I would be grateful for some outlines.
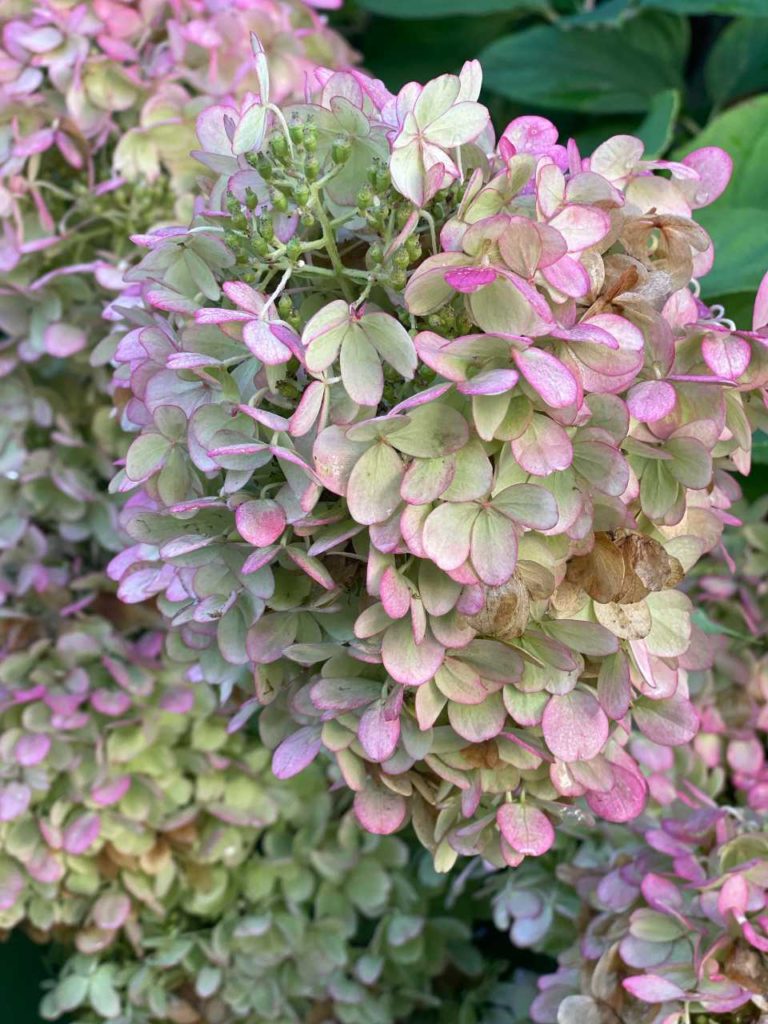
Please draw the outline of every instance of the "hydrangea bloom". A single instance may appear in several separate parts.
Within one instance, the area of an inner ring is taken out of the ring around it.
[[[129,236],[191,208],[187,199],[201,168],[191,157],[196,117],[204,106],[248,95],[260,86],[251,59],[248,29],[260,32],[273,75],[273,98],[282,100],[304,96],[305,78],[318,65],[346,63],[355,57],[314,8],[295,0],[250,0],[224,5],[206,0],[136,4],[98,0],[78,5],[11,0],[0,13],[0,374],[11,375],[1,386],[4,420],[0,433],[0,512],[3,522],[0,550],[12,547],[33,522],[78,543],[90,537],[109,552],[118,548],[113,506],[102,493],[113,459],[125,453],[110,415],[104,371],[88,366],[88,355],[103,334],[102,305],[122,287],[125,267],[132,257]],[[110,354],[109,340],[94,361],[103,366]]]
[[[740,816],[731,810],[686,801],[629,837],[609,836],[614,848],[603,866],[562,870],[590,908],[578,943],[562,956],[559,972],[540,981],[541,992],[530,1008],[535,1024],[583,1024],[589,1022],[631,1021],[640,1024],[679,1024],[691,1020],[757,1021],[768,1008],[765,995],[768,990],[766,921],[768,845],[765,817]]]
[[[639,141],[621,135],[584,157],[542,118],[518,118],[496,142],[479,96],[480,68],[471,62],[458,75],[406,86],[397,96],[357,72],[320,73],[311,102],[276,109],[254,101],[229,116],[212,109],[198,121],[203,163],[221,173],[189,228],[173,227],[136,238],[148,253],[127,276],[145,305],[125,315],[115,385],[125,426],[139,431],[113,487],[129,495],[123,523],[136,544],[111,563],[123,601],[158,599],[173,628],[168,652],[190,665],[190,676],[246,692],[240,723],[260,705],[259,726],[282,778],[302,770],[323,747],[333,753],[362,823],[377,834],[396,831],[408,817],[443,869],[465,852],[513,865],[552,846],[555,824],[581,795],[595,814],[615,822],[635,818],[645,804],[647,783],[625,743],[633,728],[663,746],[688,743],[699,727],[681,659],[691,642],[690,600],[675,587],[703,553],[716,545],[738,489],[727,471],[749,467],[751,405],[768,378],[766,331],[738,332],[696,298],[695,279],[712,265],[712,245],[691,213],[720,194],[731,167],[721,150],[700,150],[681,163],[644,161]],[[262,47],[253,46],[264,97],[269,90]]]
[[[765,672],[764,500],[744,512],[745,526],[727,534],[727,554],[705,558],[688,584],[697,606],[694,644],[684,657],[692,697],[703,725],[693,744],[673,751],[637,735],[628,744],[648,777],[651,800],[643,816],[621,829],[604,823],[588,828],[574,824],[551,855],[489,879],[497,927],[509,930],[513,943],[560,955],[558,972],[542,978],[530,1015],[537,1024],[610,1024],[618,1020],[643,1024],[681,1024],[689,1021],[758,1022],[766,1012],[768,941],[765,935],[768,831],[764,793]]]

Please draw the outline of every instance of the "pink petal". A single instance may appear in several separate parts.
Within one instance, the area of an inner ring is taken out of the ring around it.
[[[292,355],[291,350],[276,337],[274,328],[277,326],[260,319],[253,319],[248,321],[243,329],[243,341],[251,352],[266,365],[279,365],[289,361]]]
[[[87,343],[87,337],[84,330],[69,324],[51,324],[44,330],[43,339],[46,350],[50,355],[62,358],[69,357],[84,349]]]
[[[722,193],[729,183],[733,169],[733,162],[729,154],[719,147],[703,147],[692,152],[682,159],[682,163],[696,171],[701,180],[686,191],[692,206],[696,208],[713,203]]]
[[[364,790],[356,793],[354,799],[354,808],[355,814],[363,828],[376,835],[384,835],[391,834],[401,827],[405,820],[407,812],[407,804],[403,797],[373,783],[369,783]]]
[[[625,979],[622,983],[625,989],[641,1001],[653,1004],[675,999],[684,999],[686,994],[678,985],[660,976],[650,974],[636,976]]]
[[[505,803],[500,806],[497,812],[496,821],[503,836],[513,849],[524,855],[539,856],[547,852],[553,844],[555,839],[554,829],[548,817],[539,809],[526,804]]]
[[[632,416],[639,421],[651,423],[660,420],[669,414],[675,406],[676,400],[676,392],[672,385],[664,381],[645,381],[632,387],[627,396],[627,405]]]
[[[545,350],[530,347],[522,351],[512,351],[512,356],[517,367],[531,386],[551,408],[564,408],[578,402],[580,389],[575,377],[560,360]]]
[[[542,729],[547,746],[555,756],[566,763],[581,760],[590,760],[602,751],[609,734],[609,723],[605,713],[594,696],[585,690],[575,690],[567,694],[552,696],[544,710],[542,721]]]
[[[378,702],[365,712],[361,718],[358,728],[358,736],[362,747],[368,757],[373,761],[379,763],[388,760],[396,750],[400,735],[400,717],[391,720],[387,718],[384,706]]]
[[[286,525],[286,516],[283,507],[273,500],[254,500],[245,502],[237,507],[235,517],[238,530],[243,538],[251,544],[257,547],[268,547],[282,535]]]
[[[757,331],[768,325],[768,272],[762,280],[757,293],[754,306],[753,319],[753,330]]]
[[[44,734],[27,734],[20,737],[16,744],[14,752],[18,764],[27,767],[35,765],[44,760],[51,748],[51,740],[49,736]]]
[[[84,854],[92,845],[100,835],[101,827],[100,819],[94,814],[83,814],[65,828],[62,844],[65,851],[74,855]]]
[[[472,293],[496,280],[497,276],[497,271],[491,267],[462,267],[445,271],[444,280],[456,290],[462,293]]]
[[[280,779],[286,779],[298,774],[314,761],[322,746],[319,726],[305,726],[284,739],[274,751],[272,762],[272,770],[275,776]]]
[[[736,335],[728,335],[718,331],[706,334],[702,342],[702,355],[707,365],[716,376],[730,380],[736,380],[742,375],[749,365],[751,357],[751,349],[749,343]]]
[[[609,792],[589,791],[586,798],[590,809],[607,821],[619,823],[633,820],[641,814],[645,805],[648,791],[646,782],[640,774],[618,765],[611,765],[615,784]]]

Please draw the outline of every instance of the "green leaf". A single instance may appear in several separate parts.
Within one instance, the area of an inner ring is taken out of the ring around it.
[[[752,461],[757,464],[764,465],[768,464],[768,434],[761,430],[757,430],[753,436],[752,451]]]
[[[103,966],[98,969],[90,980],[89,989],[89,999],[94,1010],[101,1016],[107,1018],[112,1018],[119,1015],[121,1008],[119,996],[113,984],[113,968],[109,966]]]
[[[764,0],[641,0],[640,6],[645,9],[653,9],[681,15],[768,16],[768,7]]]
[[[768,265],[768,209],[753,207],[734,208],[720,207],[719,202],[714,207],[696,211],[696,218],[712,237],[715,248],[715,260],[713,268],[701,281],[702,295],[707,300],[749,290],[754,294]]]
[[[768,61],[764,58],[768,48],[768,18],[733,20],[718,36],[708,56],[705,71],[705,80],[709,94],[719,106],[736,97],[757,93],[768,88]],[[768,5],[764,5],[767,13]]]
[[[635,133],[644,142],[646,158],[658,158],[663,154],[672,142],[676,120],[680,111],[681,101],[681,95],[678,89],[669,89],[658,93],[651,102],[647,115]]]
[[[619,26],[602,26],[565,32],[550,26],[535,27],[493,42],[481,55],[487,87],[517,101],[544,107],[586,111],[590,113],[645,112],[654,96],[664,90],[681,88],[683,80],[683,68],[689,45],[688,22],[666,15],[648,13],[630,20]]]
[[[61,1013],[70,1011],[81,1005],[88,993],[89,981],[87,977],[80,975],[69,975],[56,985],[55,994],[56,1002]]]
[[[466,15],[478,15],[503,12],[534,10],[542,10],[547,8],[546,0],[416,0],[358,0],[359,6],[376,14],[394,18],[415,19],[424,19]]]

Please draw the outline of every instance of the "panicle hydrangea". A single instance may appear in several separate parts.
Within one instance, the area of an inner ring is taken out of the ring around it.
[[[672,751],[639,735],[628,744],[648,778],[651,801],[642,816],[623,830],[604,823],[572,823],[550,855],[488,878],[496,923],[518,945],[559,956],[559,971],[539,980],[540,993],[530,1009],[535,1024],[711,1024],[757,1024],[768,1010],[768,820],[765,802],[765,599],[765,500],[742,513],[743,526],[726,534],[726,548],[702,561],[687,585],[697,606],[694,642],[684,658],[692,697],[703,724],[692,744]]]
[[[190,684],[160,661],[161,635],[140,630],[148,613],[140,609],[127,615],[108,593],[86,611],[63,579],[51,577],[35,599],[27,598],[27,623],[6,634],[0,673],[0,929],[25,928],[38,941],[53,938],[77,950],[43,1001],[42,1014],[50,1020],[65,1014],[81,1022],[118,1018],[126,1024],[232,1022],[257,1014],[259,1020],[300,1021],[333,1019],[348,1024],[385,1024],[417,1010],[433,1013],[446,1007],[497,1007],[497,1024],[519,1024],[524,1018],[507,1005],[503,963],[489,965],[473,942],[470,898],[451,894],[449,879],[437,875],[421,850],[409,873],[410,850],[400,838],[370,836],[355,825],[346,793],[331,796],[324,772],[317,765],[296,779],[280,781],[270,771],[270,753],[243,731],[232,734],[211,686]]]
[[[617,822],[636,818],[644,806],[648,784],[625,743],[634,731],[665,747],[689,743],[699,727],[682,661],[691,640],[691,601],[675,587],[704,553],[716,546],[739,490],[728,471],[748,469],[752,422],[759,422],[768,369],[768,309],[758,300],[753,331],[740,331],[698,299],[697,279],[712,266],[712,244],[692,213],[721,194],[731,163],[720,149],[698,150],[682,162],[645,160],[639,140],[618,135],[585,157],[541,117],[517,118],[496,141],[480,95],[480,65],[393,94],[358,71],[318,72],[310,102],[273,108],[263,46],[253,40],[260,100],[211,108],[197,120],[201,162],[219,175],[189,228],[171,226],[136,238],[148,252],[127,277],[136,303],[117,324],[115,396],[125,427],[139,432],[112,487],[129,495],[122,524],[136,544],[115,558],[110,571],[127,603],[157,598],[172,627],[168,653],[189,664],[189,675],[247,697],[235,725],[259,708],[259,726],[281,778],[302,770],[322,748],[332,752],[364,826],[378,834],[396,831],[408,817],[442,869],[468,853],[510,866],[550,849],[556,824],[580,796],[595,815]]]
[[[119,549],[113,501],[102,494],[114,459],[125,454],[107,395],[109,347],[89,367],[88,356],[103,333],[102,305],[123,286],[123,273],[132,256],[129,235],[192,209],[187,199],[201,168],[191,157],[195,119],[202,107],[258,91],[248,39],[248,28],[258,30],[265,41],[277,100],[302,97],[306,75],[316,66],[349,62],[354,56],[317,11],[297,0],[243,0],[229,5],[211,0],[144,0],[140,3],[94,0],[81,4],[8,0],[0,14],[0,372],[0,398],[6,415],[0,428],[0,552],[12,549],[32,522],[70,543],[92,539],[107,552]]]

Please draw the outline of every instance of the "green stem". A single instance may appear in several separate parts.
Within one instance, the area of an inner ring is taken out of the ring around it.
[[[341,287],[347,301],[352,302],[353,296],[347,278],[347,272],[341,260],[336,243],[334,229],[323,207],[318,188],[315,186],[312,191],[313,207],[321,227],[329,258],[336,275],[339,279]]]

